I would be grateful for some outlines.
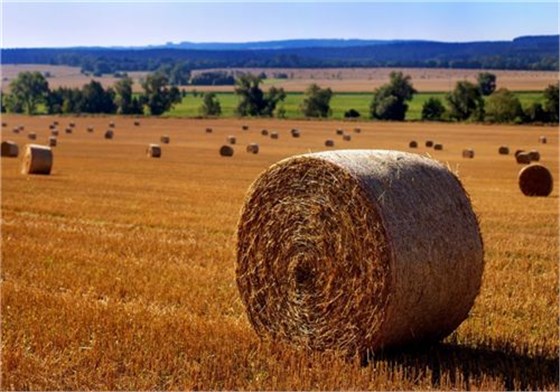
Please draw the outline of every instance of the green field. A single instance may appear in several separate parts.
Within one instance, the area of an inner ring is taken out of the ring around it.
[[[369,118],[369,107],[372,97],[372,93],[335,93],[331,99],[332,119],[343,119],[346,111],[352,108],[360,112],[362,118]],[[202,95],[197,95],[196,97],[189,93],[183,100],[170,111],[167,114],[171,116],[186,117],[194,117],[199,116],[199,108],[202,102]],[[432,97],[439,98],[445,105],[445,93],[435,92],[417,93],[409,104],[406,120],[420,120],[422,107],[426,100]],[[285,100],[281,105],[285,108],[287,118],[303,118],[299,108],[304,96],[304,93],[288,93]],[[222,108],[222,117],[230,117],[235,116],[235,111],[238,101],[238,97],[232,92],[216,93]],[[515,92],[520,100],[523,107],[527,107],[531,104],[542,100],[542,92]]]

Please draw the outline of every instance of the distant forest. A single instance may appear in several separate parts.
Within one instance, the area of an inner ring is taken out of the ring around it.
[[[341,40],[329,47],[329,40],[309,40],[310,47],[303,47],[302,41],[277,41],[275,49],[252,49],[249,43],[236,49],[217,50],[199,49],[185,49],[178,45],[171,45],[154,48],[60,48],[2,49],[1,54],[1,64],[43,64],[76,66],[87,72],[98,74],[133,71],[154,71],[171,64],[179,64],[191,70],[199,69],[232,67],[293,68],[372,67],[414,67],[524,70],[546,70],[559,71],[559,35],[519,37],[511,41],[494,41],[459,43],[450,43],[426,41],[364,41],[361,47],[357,41],[349,41],[347,46]]]

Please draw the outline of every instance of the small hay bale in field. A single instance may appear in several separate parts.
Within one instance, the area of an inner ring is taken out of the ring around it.
[[[107,130],[104,135],[104,138],[107,139],[113,139],[114,135],[114,134],[113,130]]]
[[[156,158],[160,158],[162,153],[160,145],[156,144],[149,144],[148,148],[147,149],[147,153],[148,157]]]
[[[212,133],[213,131],[213,129],[208,127],[205,129],[206,134],[207,133]]]
[[[50,124],[49,127],[50,130],[52,130],[56,128],[57,127],[53,124]]]
[[[140,122],[137,120],[134,121],[134,126],[140,126]]]
[[[433,150],[443,150],[443,145],[439,143],[435,143],[437,144],[434,144],[433,148],[435,149]]]
[[[342,135],[344,134],[344,130],[340,128],[339,128],[337,129],[336,130],[336,135]]]
[[[167,135],[162,135],[160,138],[161,143],[165,144],[169,144],[170,142],[170,137]]]
[[[91,127],[87,127],[87,131],[88,133],[92,133],[94,130],[94,128],[90,126]]]
[[[236,278],[239,291],[250,321],[258,335],[282,339],[295,345],[317,350],[334,349],[351,352],[382,349],[409,343],[435,341],[447,336],[466,319],[480,288],[483,269],[483,245],[476,216],[466,193],[457,177],[441,163],[418,154],[377,150],[342,150],[300,155],[280,161],[261,174],[249,189],[238,223]]]
[[[328,147],[334,147],[334,143],[335,144],[333,140],[331,139],[327,139],[325,142],[325,146]]]
[[[267,129],[262,129],[261,131],[261,135],[266,136],[268,136],[269,133]]]
[[[350,134],[346,134],[344,135],[343,136],[343,140],[346,141],[351,141],[351,136]]]
[[[274,132],[274,131],[270,133],[271,140],[272,139],[279,139],[279,135],[278,132]]]
[[[523,150],[518,149],[518,150],[515,151],[514,155],[516,158],[519,154],[524,153],[526,152]]]
[[[516,162],[519,164],[530,164],[531,162],[531,157],[530,153],[526,152],[519,152],[521,153],[516,153],[515,158],[516,156]]]
[[[31,132],[29,133],[28,134],[28,139],[32,140],[36,140],[37,138],[37,137],[36,133],[32,132]]]
[[[292,137],[297,138],[299,138],[301,134],[299,130],[294,128],[290,130]]]
[[[220,155],[225,157],[229,157],[233,156],[234,152],[234,150],[231,146],[227,145],[223,145],[220,149],[219,151]]]
[[[66,135],[67,134],[71,134],[73,133],[73,129],[69,127],[68,126],[65,130]]]
[[[25,152],[23,157],[21,173],[24,174],[39,174],[48,175],[51,173],[53,162],[53,156],[51,148],[47,146],[32,144],[25,145]]]
[[[48,144],[50,147],[54,147],[57,146],[57,137],[53,136],[50,136],[48,139]]]
[[[540,161],[540,155],[539,151],[535,150],[530,150],[528,153],[530,156],[532,162],[536,162]]]
[[[500,146],[498,150],[498,153],[501,155],[509,155],[509,147],[505,146]]]
[[[418,147],[418,143],[417,142],[413,140],[414,141],[410,141],[409,144],[409,148],[416,148]]]
[[[59,124],[59,122],[57,121],[53,121],[53,125],[58,126]]]
[[[475,157],[474,156],[475,153],[473,149],[464,149],[462,152],[462,156],[463,158],[467,158],[471,159]]]
[[[353,131],[356,133],[361,133],[361,128],[356,127]]]
[[[57,136],[59,135],[59,131],[60,130],[54,129],[52,130],[51,131],[51,136]]]
[[[69,125],[70,128],[74,128],[75,127],[75,123],[74,122],[70,122]]]
[[[250,143],[246,148],[246,152],[249,153],[258,154],[259,152],[259,145],[256,143]]]
[[[236,137],[232,135],[229,135],[226,139],[227,142],[232,145],[236,144]]]
[[[18,127],[21,132],[23,132],[25,129],[26,128],[22,125],[18,125],[20,126]]]
[[[541,196],[546,197],[552,192],[553,186],[553,179],[549,170],[545,167],[539,164],[532,164],[525,167],[519,172],[518,181],[520,189],[525,196]]]
[[[544,144],[548,143],[547,142],[547,138],[544,136],[540,136],[539,139],[539,143]]]
[[[109,124],[110,129],[111,128],[114,128],[115,126],[115,124],[112,120]]]
[[[6,140],[1,143],[1,156],[4,157],[9,157],[14,158],[18,157],[19,152],[19,148],[17,144],[16,143],[12,141]]]
[[[434,143],[433,141],[429,140],[425,142],[425,147],[433,147]]]
[[[248,130],[249,128],[249,126],[247,125],[242,125],[242,130]]]
[[[15,127],[12,129],[13,133],[18,134],[20,133],[20,131],[19,127]]]
[[[7,127],[7,123],[6,122],[2,122],[2,127],[4,127],[2,128]]]

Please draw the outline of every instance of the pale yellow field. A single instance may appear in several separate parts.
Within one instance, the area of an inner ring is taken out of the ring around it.
[[[59,146],[54,148],[54,166],[52,176],[23,176],[19,172],[21,158],[2,158],[2,286],[1,309],[2,343],[2,390],[116,390],[257,389],[261,390],[476,389],[558,389],[558,167],[558,129],[553,127],[495,126],[455,124],[256,120],[141,119],[140,127],[133,126],[133,117],[32,117],[3,115],[2,140],[14,140],[22,147],[30,130],[38,133],[38,143],[45,143],[49,134],[48,124],[55,119],[60,122]],[[289,155],[322,150],[325,138],[334,138],[337,148],[371,148],[408,150],[409,140],[419,141],[418,153],[428,153],[457,171],[480,219],[486,264],[482,289],[469,318],[442,345],[379,355],[366,365],[357,358],[346,358],[334,353],[310,353],[258,338],[248,322],[235,285],[235,229],[247,187],[267,166]],[[511,156],[499,156],[496,149],[505,143],[511,150],[537,148],[557,183],[551,197],[527,199],[518,189],[516,178],[520,167]],[[160,160],[147,158],[144,149],[165,133],[172,137]],[[238,136],[233,158],[221,158],[217,152],[229,134]],[[358,125],[363,130],[345,143],[334,133],[338,126],[350,130]],[[428,150],[422,146],[427,138],[444,144],[444,151]],[[116,124],[114,140],[104,140],[103,133],[112,119]],[[246,143],[258,141],[262,151],[256,156],[245,152]],[[280,139],[275,141],[260,135],[261,128],[280,131]],[[474,148],[475,159],[461,159],[462,148]],[[63,134],[69,121],[77,123],[73,135]],[[294,127],[301,129],[302,137],[294,140],[288,133]],[[18,135],[11,133],[14,126],[25,125],[25,131]],[[538,144],[539,135],[548,136],[548,144]],[[93,135],[85,131],[89,125],[96,127]],[[206,126],[215,129],[211,135],[204,132]],[[249,124],[249,131],[241,131],[241,124]]]

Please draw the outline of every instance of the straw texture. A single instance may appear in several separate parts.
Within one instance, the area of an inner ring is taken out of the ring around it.
[[[1,144],[1,156],[4,157],[12,157],[14,158],[18,156],[19,152],[19,148],[17,144],[15,142],[11,141],[3,141]]]
[[[22,174],[37,174],[50,175],[53,163],[53,156],[51,147],[33,144],[26,145],[22,163]]]
[[[480,287],[483,268],[483,246],[476,217],[461,183],[449,170],[435,161],[415,154],[378,150],[341,150],[290,157],[270,167],[250,187],[238,224],[238,234],[236,275],[238,287],[250,321],[258,334],[288,341],[295,345],[317,350],[334,349],[352,352],[403,345],[411,342],[438,340],[449,334],[466,318]]]
[[[525,196],[541,196],[546,197],[552,192],[553,186],[553,179],[549,170],[545,167],[539,164],[532,164],[521,169],[518,176],[518,181],[520,189]]]

